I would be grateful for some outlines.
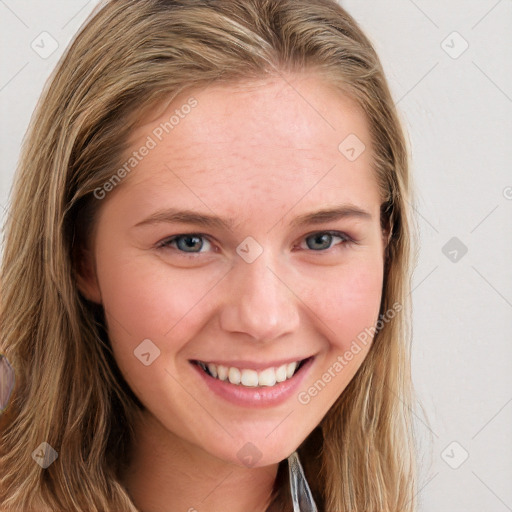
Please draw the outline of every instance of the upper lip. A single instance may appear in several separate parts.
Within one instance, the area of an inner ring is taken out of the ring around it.
[[[279,367],[285,364],[296,362],[300,362],[313,356],[307,356],[305,357],[289,358],[275,361],[265,362],[257,362],[246,360],[226,361],[228,360],[207,360],[197,359],[192,361],[197,361],[202,362],[206,364],[210,364],[221,365],[227,367],[234,367],[240,369],[250,369],[258,371],[273,367]]]

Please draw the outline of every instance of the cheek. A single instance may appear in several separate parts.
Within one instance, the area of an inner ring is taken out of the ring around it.
[[[174,269],[139,256],[117,258],[103,262],[103,266],[98,267],[98,277],[101,285],[103,302],[106,314],[109,337],[116,362],[128,385],[144,404],[151,403],[154,397],[167,397],[174,385],[169,373],[179,378],[183,366],[176,367],[177,357],[186,349],[188,341],[196,335],[205,316],[209,292],[222,277],[222,273],[213,275],[211,270],[188,272],[182,269]],[[144,364],[143,355],[149,352],[151,360],[148,367]]]
[[[136,369],[140,368],[140,363],[134,356],[134,351],[145,339],[149,339],[157,346],[161,353],[159,364],[163,363],[170,364],[175,355],[185,344],[199,326],[197,317],[208,302],[208,293],[224,275],[206,268],[202,271],[195,270],[188,273],[185,269],[173,269],[155,261],[153,257],[148,259],[139,255],[121,255],[99,261],[97,271],[101,289],[103,304],[106,312],[109,334],[116,357],[120,367]]]
[[[339,351],[345,351],[356,337],[366,329],[374,325],[378,318],[382,293],[383,275],[382,261],[376,258],[374,261],[334,270],[326,274],[321,287],[316,286],[307,291],[307,304],[317,317],[322,320],[323,332],[332,347]],[[317,293],[311,293],[314,288]]]

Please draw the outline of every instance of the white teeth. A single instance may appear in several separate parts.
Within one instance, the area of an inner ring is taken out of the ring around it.
[[[276,384],[291,378],[295,373],[300,361],[282,365],[278,367],[270,367],[259,372],[251,369],[239,369],[235,367],[228,367],[221,365],[217,365],[213,363],[205,363],[199,362],[199,364],[205,371],[207,368],[210,375],[223,381],[227,380],[231,383],[237,385],[242,385],[248,387],[274,386]]]
[[[283,365],[279,367],[278,367],[275,373],[277,382],[282,382],[286,380],[287,378],[287,365]]]
[[[287,364],[286,370],[287,378],[291,378],[293,375],[298,364],[297,362],[295,362]]]
[[[230,367],[228,372],[228,376],[229,380],[232,384],[240,384],[241,380],[241,371],[234,367]]]
[[[212,364],[208,364],[207,366],[209,371],[212,375],[213,377],[217,377],[217,368]]]
[[[226,366],[218,365],[217,368],[217,376],[220,380],[224,381],[228,379],[228,369]],[[215,365],[211,365],[214,367],[215,367]]]
[[[242,370],[241,375],[241,382],[244,386],[253,387],[258,386],[258,374],[259,373],[254,370]]]
[[[275,371],[273,368],[269,368],[265,370],[264,370],[258,374],[258,379],[260,387],[261,386],[274,386],[277,380]]]

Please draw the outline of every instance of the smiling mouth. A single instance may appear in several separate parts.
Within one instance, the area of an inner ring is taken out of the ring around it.
[[[294,377],[304,364],[314,358],[312,356],[302,360],[290,363],[284,364],[278,367],[270,367],[260,371],[249,369],[231,367],[195,360],[191,362],[200,367],[206,374],[215,379],[231,383],[230,384],[247,387],[271,387],[288,380]]]

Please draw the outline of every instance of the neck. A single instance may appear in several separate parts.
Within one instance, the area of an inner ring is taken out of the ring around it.
[[[249,468],[221,460],[193,444],[178,437],[169,431],[150,414],[146,413],[135,427],[135,443],[131,450],[129,465],[120,477],[134,503],[141,512],[198,512],[205,510],[212,512],[245,512],[249,509],[253,512],[265,512],[270,504],[270,499],[277,473],[278,464],[264,467]]]

